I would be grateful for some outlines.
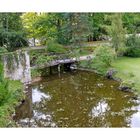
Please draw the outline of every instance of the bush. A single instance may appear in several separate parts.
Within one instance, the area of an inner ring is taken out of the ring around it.
[[[105,66],[107,67],[111,66],[111,65],[113,61],[116,56],[115,50],[109,47],[103,46],[99,47],[97,47],[94,52],[95,56],[94,60],[95,58],[95,61],[97,61],[101,63]]]
[[[36,64],[43,64],[53,60],[52,56],[39,55],[36,61]]]
[[[125,47],[119,47],[117,51],[117,56],[124,56],[125,52],[126,54],[127,48]]]
[[[95,56],[95,58],[93,58],[93,66],[99,73],[104,74],[105,74],[107,70],[111,65],[113,61],[116,57],[116,55],[115,50],[110,47],[102,46],[101,47],[97,47],[94,52]]]
[[[13,125],[11,124],[13,120],[12,119],[12,114],[14,113],[16,105],[20,104],[19,103],[19,99],[20,101],[23,97],[23,92],[22,94],[23,86],[20,81],[14,81],[6,79],[4,79],[3,74],[3,67],[0,63],[0,127],[6,127],[10,124]]]
[[[140,38],[134,35],[127,38],[127,44],[126,42],[127,49],[125,54],[126,56],[135,57],[140,57]]]
[[[52,41],[48,41],[50,42],[47,42],[47,50],[48,52],[61,53],[65,53],[66,51],[66,50],[63,45],[57,43]]]

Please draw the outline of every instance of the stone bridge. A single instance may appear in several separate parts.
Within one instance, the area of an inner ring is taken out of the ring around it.
[[[58,66],[62,64],[70,64],[81,61],[85,60],[89,60],[95,57],[92,55],[85,55],[87,56],[83,56],[76,58],[77,57],[64,59],[53,60],[49,62],[45,63],[41,65],[36,65],[31,67],[31,69],[39,69],[47,67],[52,67],[58,65]]]
[[[31,66],[30,59],[29,51],[32,50],[44,49],[44,47],[40,48],[41,47],[37,48],[28,48],[24,50],[19,50],[11,53],[3,54],[2,56],[4,67],[4,76],[5,78],[9,78],[13,80],[20,80],[24,83],[29,83],[31,80],[31,69],[40,69],[50,67],[50,70],[53,66],[57,66],[58,67],[58,71],[60,71],[60,66],[62,65],[66,65],[64,66],[70,67],[72,63],[73,64],[79,61],[85,60],[89,60],[93,58],[94,57],[92,53],[92,55],[81,56],[76,58],[71,56],[70,58],[63,57],[62,55],[58,55],[62,57],[59,57],[55,60],[50,61],[43,64],[42,64]],[[66,55],[70,55],[68,54],[63,54]]]

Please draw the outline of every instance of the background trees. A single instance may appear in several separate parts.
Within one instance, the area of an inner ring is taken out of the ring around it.
[[[65,31],[68,35],[69,41],[68,43],[73,43],[75,45],[80,45],[81,42],[87,41],[89,35],[91,34],[92,30],[91,30],[92,28],[91,23],[89,19],[89,14],[81,13],[70,13],[66,15],[67,17],[67,22],[65,26],[67,27],[65,27]],[[68,28],[68,32],[67,30]]]
[[[71,43],[80,45],[79,44],[83,41],[87,41],[87,38],[91,31],[91,29],[90,31],[91,26],[88,14],[82,13],[47,13],[49,14],[44,13],[38,16],[38,20],[33,24],[35,29],[38,34],[38,36],[40,39],[45,41],[50,40],[54,40],[61,44],[71,44]]]
[[[113,38],[112,39],[113,46],[120,55],[122,55],[124,50],[125,42],[125,36],[130,36],[127,34],[138,34],[140,31],[140,14],[136,13],[36,13],[0,13],[0,46],[5,48],[9,50],[14,50],[20,47],[27,46],[28,44],[28,40],[33,39],[33,45],[36,45],[35,40],[39,40],[39,45],[46,45],[49,40],[53,41],[63,45],[69,45],[80,46],[83,42],[92,41],[105,40],[109,38]]]
[[[139,28],[140,15],[139,14],[131,13],[115,13],[117,14],[111,13],[24,13],[22,16],[22,21],[29,38],[36,38],[40,40],[43,45],[45,45],[48,40],[54,40],[61,44],[67,45],[72,44],[76,45],[81,43],[79,42],[88,41],[105,40],[109,38],[107,36],[113,37],[113,40],[117,40],[119,38],[121,42],[124,42],[124,36],[119,34],[130,34],[135,32],[138,33],[140,29]],[[110,32],[106,31],[106,26],[110,26]],[[116,41],[115,45],[116,51],[118,48],[117,42]],[[111,17],[110,20],[106,20],[106,16]],[[120,49],[123,45],[123,43],[122,43]]]
[[[21,15],[21,13],[1,13],[0,16],[0,46],[5,48],[9,51],[13,50],[20,47],[27,46],[27,43],[26,36],[23,30],[22,22],[20,17]]]

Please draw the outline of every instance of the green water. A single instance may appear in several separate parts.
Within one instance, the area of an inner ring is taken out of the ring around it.
[[[43,80],[34,84],[29,88],[31,92],[28,92],[27,100],[21,106],[17,108],[17,112],[16,119],[19,126],[26,127],[139,127],[140,125],[139,101],[132,98],[136,95],[132,93],[123,92],[117,89],[119,85],[116,81],[108,80],[94,73],[88,72],[78,71],[76,72],[70,72],[59,75],[52,75],[43,79]]]

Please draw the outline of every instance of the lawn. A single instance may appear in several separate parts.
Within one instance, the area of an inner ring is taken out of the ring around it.
[[[140,58],[135,58],[125,57],[121,57],[123,58],[119,58],[113,63],[113,67],[119,72],[116,75],[116,77],[118,77],[125,81],[130,82],[128,81],[133,81],[135,84],[134,88],[137,89],[137,90],[140,94]]]

